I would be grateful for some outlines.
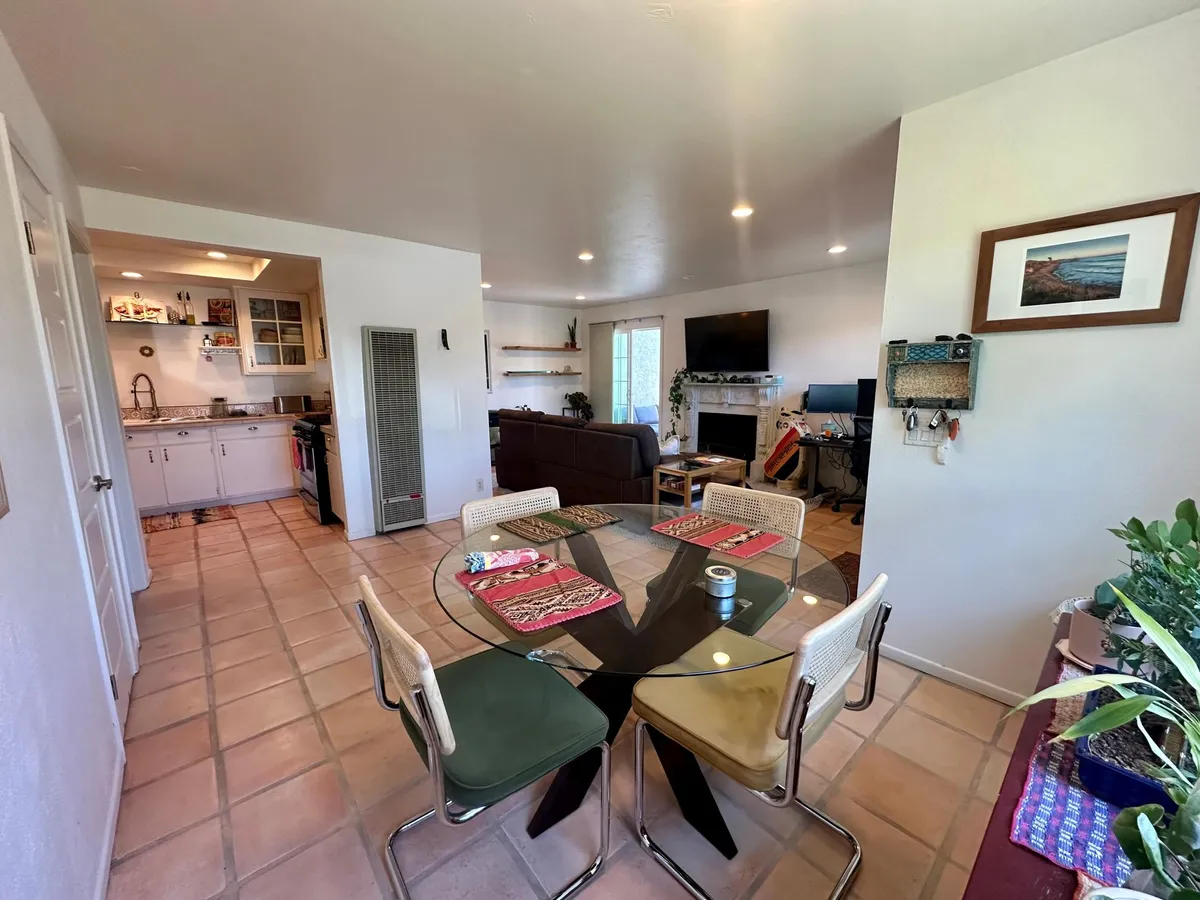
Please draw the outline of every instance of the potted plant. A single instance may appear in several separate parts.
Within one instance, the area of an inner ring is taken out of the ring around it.
[[[1041,701],[1110,689],[1119,699],[1100,705],[1052,740],[1056,741],[1077,740],[1133,725],[1157,762],[1152,771],[1178,809],[1171,813],[1161,804],[1146,804],[1123,809],[1114,821],[1113,832],[1135,869],[1126,886],[1148,892],[1148,896],[1178,900],[1200,900],[1200,791],[1197,784],[1200,756],[1200,668],[1192,654],[1162,625],[1118,588],[1112,590],[1125,611],[1152,640],[1163,665],[1156,682],[1126,673],[1094,675],[1058,683],[1026,699],[1015,709],[1022,709]],[[1155,722],[1172,724],[1186,739],[1178,756],[1169,752],[1150,734]],[[1161,678],[1167,668],[1173,669],[1173,679]]]
[[[564,394],[564,398],[572,410],[576,413],[577,417],[581,419],[585,422],[589,422],[593,420],[594,416],[593,408],[586,394],[580,391]]]
[[[683,389],[685,383],[695,381],[697,377],[694,372],[686,368],[678,368],[675,372],[669,389],[668,396],[671,418],[670,429],[664,436],[664,440],[678,436],[682,438],[678,431],[682,426],[682,408],[686,401]]]
[[[571,323],[567,327],[569,339],[566,346],[571,349],[575,349],[577,346],[577,317],[574,317]]]

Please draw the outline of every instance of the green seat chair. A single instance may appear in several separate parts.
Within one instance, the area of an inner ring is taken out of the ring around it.
[[[397,827],[388,838],[385,855],[393,885],[401,900],[410,900],[394,848],[401,834],[435,817],[445,825],[458,826],[585,753],[598,748],[602,754],[600,848],[590,865],[552,898],[566,900],[599,874],[608,852],[611,772],[607,717],[552,667],[494,648],[435,669],[423,647],[397,624],[380,602],[366,576],[359,578],[361,599],[357,607],[370,650],[377,699],[384,708],[399,713],[403,725],[425,762],[433,779],[436,806]],[[401,692],[401,699],[393,700],[388,695],[384,671]]]

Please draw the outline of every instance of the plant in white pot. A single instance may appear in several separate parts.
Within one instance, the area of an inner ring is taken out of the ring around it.
[[[1194,657],[1176,638],[1119,589],[1113,591],[1132,619],[1152,638],[1162,663],[1158,683],[1125,673],[1086,676],[1056,684],[1026,699],[1016,709],[1022,709],[1044,700],[1075,696],[1106,688],[1114,690],[1121,698],[1099,707],[1052,740],[1063,741],[1104,733],[1134,723],[1161,764],[1153,771],[1179,809],[1173,814],[1154,804],[1123,809],[1114,822],[1113,831],[1135,870],[1126,887],[1148,892],[1145,896],[1178,900],[1200,900],[1200,790],[1197,783],[1200,757],[1200,670]],[[1145,717],[1175,725],[1187,738],[1182,756],[1173,759],[1150,733]],[[1114,900],[1131,895],[1109,889],[1096,892],[1097,897],[1109,896]],[[1171,680],[1160,677],[1169,668],[1175,674]]]

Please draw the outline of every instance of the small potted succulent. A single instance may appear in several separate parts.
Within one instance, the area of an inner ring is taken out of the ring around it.
[[[565,346],[570,349],[574,349],[577,348],[577,317],[575,317],[567,327],[568,333],[568,341]]]

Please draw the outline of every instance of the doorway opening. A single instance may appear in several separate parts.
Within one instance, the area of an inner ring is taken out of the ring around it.
[[[659,433],[661,382],[662,319],[654,319],[615,323],[613,335],[613,365],[612,422],[617,423],[649,424],[655,432]]]

